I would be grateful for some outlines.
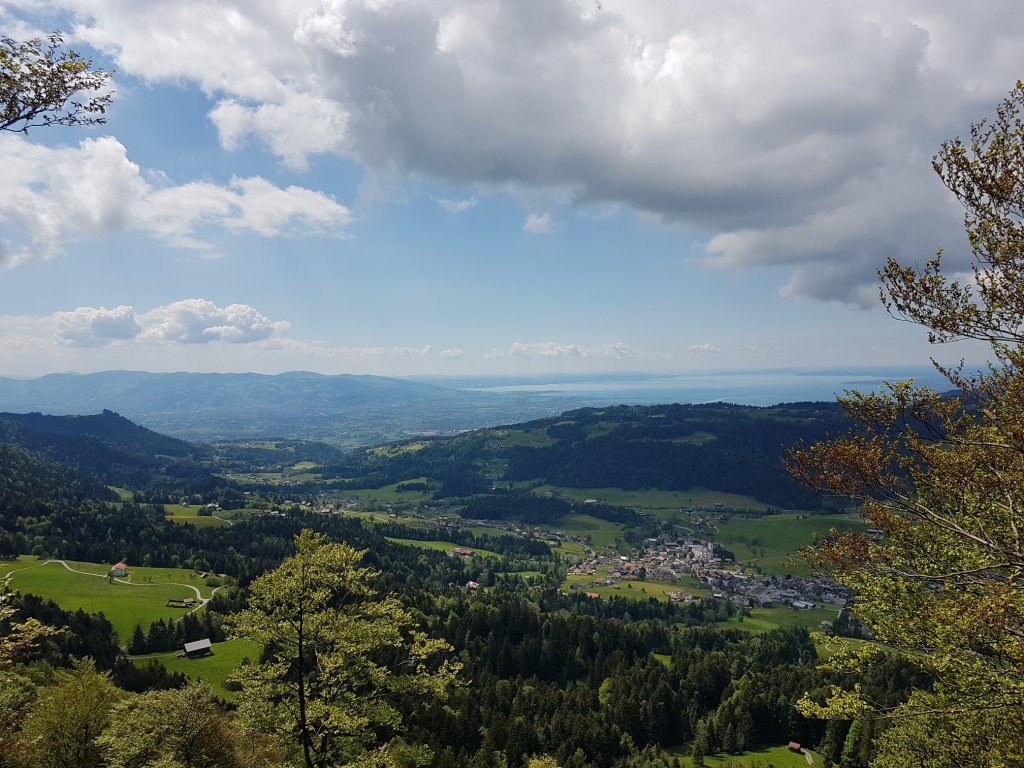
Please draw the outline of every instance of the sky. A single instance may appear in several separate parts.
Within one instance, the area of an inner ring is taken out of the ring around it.
[[[921,265],[943,247],[951,269],[968,265],[961,210],[933,172],[930,160],[943,141],[969,132],[1023,76],[1020,54],[1024,17],[1009,0],[975,4],[909,0],[238,0],[0,0],[0,32],[21,40],[60,29],[72,47],[112,72],[113,102],[103,126],[42,128],[0,135],[0,376],[114,369],[458,375],[730,370],[849,365],[911,365],[985,355],[973,347],[928,348],[924,330],[888,317],[878,301],[877,271],[888,257]]]

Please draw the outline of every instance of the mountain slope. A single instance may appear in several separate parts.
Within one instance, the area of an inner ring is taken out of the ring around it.
[[[108,484],[140,489],[150,489],[157,486],[178,485],[183,488],[206,487],[216,483],[209,468],[199,463],[213,455],[209,448],[168,437],[139,426],[111,411],[104,411],[98,415],[78,416],[55,416],[36,413],[22,414],[0,413],[0,442],[13,444],[37,457],[63,465]]]
[[[791,479],[781,464],[787,450],[801,441],[813,442],[845,429],[845,419],[835,403],[797,403],[764,408],[716,403],[703,405],[621,406],[577,409],[555,417],[447,438],[355,452],[335,467],[326,468],[324,476],[340,479],[354,487],[373,487],[425,477],[437,485],[436,497],[456,497],[540,485],[593,488],[685,490],[700,487],[752,496],[768,504],[793,508],[817,508],[823,500]]]

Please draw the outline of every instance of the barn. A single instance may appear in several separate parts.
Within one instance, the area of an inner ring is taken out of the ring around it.
[[[191,659],[207,656],[212,654],[212,644],[210,638],[206,638],[190,642],[184,643],[183,648],[185,657]]]

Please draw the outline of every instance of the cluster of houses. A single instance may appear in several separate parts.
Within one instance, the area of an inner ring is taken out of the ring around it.
[[[570,576],[593,576],[589,583],[595,586],[617,586],[621,583],[648,579],[656,581],[676,581],[684,575],[691,575],[711,589],[713,597],[729,601],[743,607],[768,607],[784,605],[801,610],[812,609],[822,602],[841,606],[853,598],[853,592],[823,577],[763,576],[745,573],[742,568],[723,561],[712,542],[696,539],[664,535],[645,540],[643,548],[633,551],[631,556],[604,555],[591,552],[583,561],[569,569]],[[680,602],[692,599],[682,590],[668,593],[669,600]],[[572,589],[584,589],[584,581],[572,584]]]
[[[693,573],[698,567],[721,564],[721,559],[716,555],[714,545],[701,540],[663,536],[657,539],[648,539],[643,549],[634,551],[631,556],[599,554],[591,551],[583,561],[569,569],[569,575],[594,577],[591,583],[596,586],[604,586],[640,580],[675,581],[685,573]],[[681,601],[690,598],[684,592],[669,593],[670,600]],[[578,589],[582,586],[577,584],[573,587]]]
[[[843,605],[853,599],[853,592],[823,577],[765,576],[747,574],[738,569],[707,568],[695,571],[697,578],[710,586],[714,595],[729,599],[735,603],[752,607],[770,607],[778,605],[786,605],[801,610],[812,609],[820,603]]]

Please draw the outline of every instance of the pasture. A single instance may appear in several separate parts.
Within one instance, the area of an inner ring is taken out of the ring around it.
[[[211,515],[200,516],[199,511],[203,509],[203,505],[164,504],[166,519],[178,524],[188,523],[197,527],[223,527],[231,524],[225,520]],[[218,511],[216,515],[222,515]]]
[[[483,549],[469,547],[446,541],[435,540],[427,541],[390,537],[385,537],[389,542],[400,545],[445,552],[450,552],[456,548],[472,549],[474,556],[493,557],[502,557],[497,553]]]
[[[179,672],[194,680],[203,680],[211,684],[219,695],[227,699],[233,698],[235,694],[223,687],[228,675],[247,658],[255,662],[259,660],[260,650],[258,645],[250,641],[242,639],[233,639],[213,644],[211,656],[194,659],[180,658],[177,653],[159,653],[132,657],[133,661],[140,666],[152,659],[158,661],[170,672]]]
[[[804,627],[817,632],[822,620],[835,621],[842,606],[822,604],[812,609],[799,610],[786,606],[766,608],[751,608],[749,616],[735,616],[716,626],[740,629],[757,634],[782,627]]]
[[[722,504],[725,508],[747,509],[758,511],[766,510],[768,505],[751,496],[715,491],[698,487],[676,491],[652,489],[636,490],[627,490],[616,488],[573,488],[557,486],[541,486],[535,489],[536,493],[552,493],[570,500],[601,499],[612,505],[628,507],[643,511],[651,511],[661,519],[667,519],[684,507],[713,507],[717,504]]]
[[[755,520],[742,517],[730,517],[727,521],[717,524],[717,530],[710,535],[712,539],[734,552],[738,562],[759,565],[763,572],[770,574],[795,573],[806,572],[807,568],[800,559],[799,552],[801,548],[812,544],[816,537],[824,535],[834,528],[841,531],[863,531],[866,525],[859,518],[846,515],[812,515],[788,513],[765,516]]]
[[[376,488],[346,489],[338,492],[341,496],[355,498],[365,502],[378,502],[395,505],[402,504],[419,504],[432,499],[432,491],[399,491],[398,486],[408,483],[425,483],[429,481],[426,477],[417,477]],[[329,487],[331,482],[327,481]]]
[[[64,610],[81,610],[91,613],[103,613],[113,625],[121,641],[126,643],[137,623],[146,628],[150,622],[160,619],[179,619],[187,612],[183,609],[166,607],[168,599],[197,598],[197,592],[206,599],[213,593],[197,575],[186,569],[131,567],[129,578],[108,582],[107,575],[110,565],[67,561],[68,569],[59,562],[40,561],[35,558],[21,558],[8,566],[9,560],[0,565],[1,576],[10,572],[9,586],[15,590],[52,600]]]
[[[579,537],[590,537],[591,542],[597,547],[612,547],[621,536],[624,526],[584,514],[566,515],[561,523],[554,527],[567,534]]]
[[[806,768],[810,765],[823,766],[822,758],[812,753],[813,764],[809,764],[803,754],[790,751],[786,746],[765,747],[759,750],[744,752],[738,755],[706,755],[703,762],[707,768],[761,768],[772,766],[776,768]],[[678,756],[682,768],[693,768],[689,745],[667,751],[668,756]]]

